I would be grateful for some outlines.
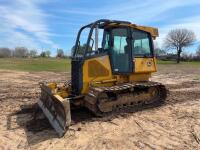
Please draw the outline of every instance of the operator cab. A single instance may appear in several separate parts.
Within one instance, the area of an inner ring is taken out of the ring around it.
[[[80,29],[74,49],[73,54],[73,59],[78,59],[84,61],[84,59],[89,59],[94,57],[98,57],[104,55],[109,55],[110,61],[111,66],[113,74],[129,74],[134,72],[134,58],[140,57],[145,58],[150,57],[154,57],[153,52],[153,44],[151,34],[147,32],[131,27],[131,22],[117,21],[103,20],[99,20],[99,21],[85,26]]]

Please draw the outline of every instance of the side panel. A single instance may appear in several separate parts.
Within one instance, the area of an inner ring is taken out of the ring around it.
[[[89,88],[89,84],[96,81],[101,81],[110,80],[116,77],[118,82],[138,81],[148,81],[151,76],[152,71],[153,72],[156,72],[157,68],[156,67],[156,59],[154,58],[135,58],[135,69],[133,73],[127,76],[128,75],[112,75],[112,71],[110,63],[109,56],[107,55],[103,56],[101,56],[94,58],[87,59],[84,61],[83,68],[83,88],[81,92],[83,94],[87,93]],[[124,77],[124,81],[123,79]]]
[[[129,77],[129,81],[148,81],[150,78],[152,73],[157,71],[156,60],[155,58],[135,58],[135,72],[131,75]]]
[[[109,56],[107,55],[103,55],[105,56],[101,56],[94,58],[87,59],[84,61],[83,68],[83,88],[81,93],[87,93],[89,87],[89,83],[93,81],[100,81],[110,79],[112,79],[112,75],[110,63]]]
[[[157,71],[156,62],[156,58],[135,58],[135,72],[133,73],[148,73],[155,72]]]

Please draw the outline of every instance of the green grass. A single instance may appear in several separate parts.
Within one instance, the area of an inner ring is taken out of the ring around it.
[[[63,72],[71,71],[70,70],[70,60],[68,59],[49,58],[0,58],[0,69],[12,70],[27,71],[33,72],[42,71]]]
[[[71,66],[70,59],[66,59],[50,58],[0,58],[0,69],[13,70],[25,71],[34,72],[44,71],[59,72],[66,72],[70,71]],[[163,61],[159,60],[157,61],[159,66],[166,65],[179,65],[183,66],[182,65],[190,67],[200,67],[200,62],[181,62],[180,64],[176,64],[176,62],[174,61]]]

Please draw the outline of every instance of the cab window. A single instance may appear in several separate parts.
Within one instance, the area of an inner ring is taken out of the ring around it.
[[[103,37],[102,46],[103,50],[109,50],[110,46],[109,44],[110,40],[110,32],[105,30],[104,33]]]
[[[112,40],[111,49],[111,56],[113,71],[117,73],[127,73],[132,71],[131,59],[130,54],[130,50],[129,46],[128,37],[127,39],[129,33],[127,28],[114,28],[116,29],[112,29],[111,35]]]
[[[85,51],[87,40],[87,36],[89,33],[90,29],[89,28],[85,28],[81,33],[79,40],[78,46],[76,51],[76,55],[75,53],[76,57],[83,57]],[[73,47],[72,50],[73,53],[75,47]]]
[[[151,43],[150,35],[147,33],[146,32],[134,29],[132,29],[132,53],[134,57],[138,57],[136,56],[141,57],[139,56],[144,57],[150,57],[152,56],[152,52],[150,43]]]
[[[103,35],[103,31],[105,30],[101,29],[98,29],[98,40],[99,41],[95,41],[95,31],[94,29],[91,37],[89,46],[87,51],[86,56],[91,57],[89,56],[94,56],[102,53],[103,51],[102,52],[103,46],[102,48]],[[97,47],[95,47],[96,42],[97,42]]]

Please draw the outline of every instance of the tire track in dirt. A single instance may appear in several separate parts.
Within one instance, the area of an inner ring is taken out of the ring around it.
[[[36,73],[32,74],[23,72],[24,73],[17,72],[15,77],[12,77],[13,72],[1,72],[0,85],[0,133],[0,149],[199,149],[198,139],[200,136],[199,132],[200,122],[200,91],[195,89],[200,89],[200,81],[191,81],[189,80],[186,82],[181,79],[180,84],[177,76],[176,83],[168,85],[167,86],[170,91],[169,97],[164,105],[160,107],[145,110],[133,113],[128,113],[120,114],[117,116],[105,118],[89,118],[86,120],[74,123],[64,137],[60,139],[56,137],[55,132],[51,129],[45,129],[42,131],[34,133],[27,130],[26,125],[29,119],[31,121],[31,114],[15,114],[15,112],[19,111],[22,105],[29,105],[34,104],[39,96],[40,90],[39,92],[38,82],[42,79],[54,80],[55,75],[60,77],[60,81],[65,80],[65,74],[60,74]],[[168,75],[162,74],[161,82],[165,83],[169,74]],[[9,122],[9,114],[11,118]]]

